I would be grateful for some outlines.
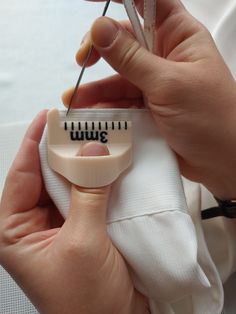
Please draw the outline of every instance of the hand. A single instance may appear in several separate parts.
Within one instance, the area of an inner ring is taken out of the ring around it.
[[[86,53],[89,41],[94,45],[96,52],[91,60],[90,65],[98,60],[101,55],[120,75],[97,82],[81,86],[73,107],[94,106],[120,107],[143,106],[141,92],[149,99],[149,106],[161,133],[176,154],[182,174],[189,179],[203,183],[216,197],[228,199],[236,198],[236,129],[235,125],[236,109],[236,86],[233,78],[217,49],[211,36],[205,27],[192,17],[178,0],[159,0],[157,10],[156,38],[157,45],[156,50],[158,55],[153,55],[140,46],[130,31],[131,26],[123,23],[118,23],[108,18],[99,18],[93,25],[89,35],[76,56],[80,65]],[[63,95],[64,104],[68,105],[72,90]],[[137,1],[140,12],[142,12],[142,0]]]
[[[71,202],[69,215],[65,222],[49,197],[46,193],[41,174],[38,147],[46,120],[46,112],[42,112],[31,125],[24,139],[19,152],[10,170],[2,196],[0,207],[0,263],[12,276],[41,313],[58,314],[78,313],[82,314],[113,313],[148,313],[147,300],[135,290],[124,259],[113,245],[106,232],[106,216],[107,202],[109,195],[109,187],[90,189],[73,186],[71,192]],[[106,146],[89,143],[82,148],[81,155],[108,155]]]

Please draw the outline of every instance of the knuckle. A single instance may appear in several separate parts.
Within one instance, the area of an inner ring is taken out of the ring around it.
[[[79,192],[82,194],[84,194],[88,196],[97,197],[105,197],[107,194],[109,188],[108,187],[98,188],[88,188],[78,187]]]
[[[11,215],[7,217],[1,222],[0,227],[0,241],[4,247],[11,246],[17,243],[26,236],[32,233],[43,229],[48,226],[47,220],[46,218],[49,213],[45,210],[36,209],[29,212],[25,212]]]
[[[123,50],[120,57],[119,64],[119,68],[122,72],[122,69],[128,69],[131,71],[135,64],[137,64],[137,60],[139,57],[141,47],[139,43],[135,41],[132,41],[130,45],[124,46]],[[136,60],[136,62],[133,61]]]
[[[33,232],[36,231],[38,228],[39,230],[49,227],[49,219],[48,219],[50,215],[49,214],[50,209],[49,208],[45,208],[37,207],[25,215],[25,221],[29,221],[31,226],[31,230],[28,231],[31,232],[29,231]]]
[[[84,260],[88,261],[95,258],[96,252],[96,247],[92,238],[92,237],[88,236],[85,231],[84,233],[80,232],[76,237],[71,235],[63,249],[63,255],[71,260],[84,261]]]
[[[107,202],[109,193],[110,187],[98,188],[94,189],[90,189],[78,187],[77,189],[77,193],[75,195],[76,199],[79,199],[83,207],[89,210],[101,209],[101,207],[104,207]]]
[[[81,241],[81,244],[80,241],[77,239],[73,237],[71,237],[67,242],[65,247],[64,248],[64,253],[66,257],[74,258],[78,258],[78,256],[80,256],[82,252],[85,252],[86,248],[85,243],[83,246]]]
[[[8,218],[1,222],[0,229],[0,240],[1,246],[6,247],[6,246],[10,246],[16,243],[17,241],[17,239],[13,231],[12,230],[12,226],[13,222],[11,218],[12,217],[8,217]]]
[[[158,86],[158,95],[160,99],[160,102],[163,98],[163,102],[171,103],[175,103],[179,101],[180,97],[183,97],[184,94],[185,96],[187,91],[186,86],[186,81],[187,79],[185,75],[180,71],[173,69],[168,70],[164,73],[160,74],[160,79],[158,79],[158,83],[154,85]],[[154,89],[154,93],[153,95],[151,91],[151,98],[156,99],[157,95],[157,91]]]

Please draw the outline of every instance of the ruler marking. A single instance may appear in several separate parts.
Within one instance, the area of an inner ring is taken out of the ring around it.
[[[128,121],[83,121],[79,121],[77,122],[71,121],[69,126],[72,132],[73,131],[75,130],[75,122],[77,125],[77,130],[79,131],[83,131],[83,130],[87,131],[90,129],[91,131],[100,130],[98,131],[117,130],[128,130]],[[64,130],[67,131],[68,129],[68,122],[66,121],[64,121]]]

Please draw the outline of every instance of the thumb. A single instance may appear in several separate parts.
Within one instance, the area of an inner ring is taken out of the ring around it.
[[[107,205],[110,191],[110,186],[95,188],[86,188],[73,185],[71,191],[71,201],[69,215],[67,220],[70,225],[70,230],[74,225],[75,230],[82,231],[92,230],[94,231],[105,230]],[[109,151],[105,145],[92,142],[94,143],[88,143],[83,146],[80,152],[80,156],[100,156],[109,155]]]
[[[158,79],[158,74],[165,73],[167,67],[169,67],[169,61],[159,57],[151,53],[141,46],[133,36],[117,22],[107,17],[101,17],[95,21],[91,29],[91,36],[92,44],[99,53],[112,67],[124,77],[144,92],[148,94],[149,90],[153,84],[149,84],[155,79],[155,84]]]

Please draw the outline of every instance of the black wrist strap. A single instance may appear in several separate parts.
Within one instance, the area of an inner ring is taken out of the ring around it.
[[[206,209],[201,212],[201,216],[203,220],[204,220],[221,216],[233,219],[234,218],[236,218],[236,201],[234,200],[220,200],[216,198],[215,198],[218,204],[218,207],[214,207],[207,209]]]

